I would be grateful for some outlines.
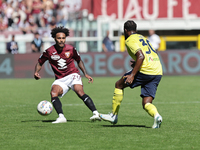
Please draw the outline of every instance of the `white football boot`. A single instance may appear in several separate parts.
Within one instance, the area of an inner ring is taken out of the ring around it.
[[[93,115],[94,116],[90,117],[91,122],[92,121],[97,121],[95,120],[101,121],[101,117],[100,119],[99,114],[96,110],[95,112],[94,110]]]
[[[162,120],[162,116],[160,116],[159,114],[155,116],[154,119],[154,123],[152,127],[152,128],[156,129],[154,128],[160,128],[161,126]]]
[[[59,117],[55,120],[57,121],[52,122],[53,124],[58,123],[63,123],[67,122],[67,120],[64,116],[63,114],[59,114]]]
[[[102,120],[107,121],[108,121],[113,124],[116,124],[118,120],[118,115],[115,115],[111,113],[107,114],[101,114],[99,115]]]

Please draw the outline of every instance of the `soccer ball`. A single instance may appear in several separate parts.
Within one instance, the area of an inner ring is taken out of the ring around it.
[[[45,101],[41,101],[37,106],[37,110],[39,114],[44,115],[48,115],[52,112],[53,108],[52,104],[48,101],[44,100]]]

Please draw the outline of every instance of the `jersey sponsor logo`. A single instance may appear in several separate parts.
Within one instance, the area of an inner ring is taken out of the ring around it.
[[[58,55],[52,55],[51,58],[53,60],[59,60],[60,58],[60,56]]]
[[[65,55],[68,59],[70,56],[70,52],[66,52]]]
[[[149,62],[155,61],[159,61],[159,58],[155,58],[149,57]]]
[[[61,59],[57,61],[59,66],[61,66],[57,68],[59,69],[63,69],[67,68],[66,61],[67,60],[65,60],[61,58]]]

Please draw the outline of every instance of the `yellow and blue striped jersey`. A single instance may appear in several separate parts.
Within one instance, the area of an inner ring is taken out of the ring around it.
[[[154,49],[149,41],[143,36],[135,33],[131,35],[126,39],[125,44],[127,48],[127,50],[130,56],[135,60],[136,60],[136,56],[135,54],[140,50],[142,50],[143,54],[144,54],[145,58],[141,67],[139,71],[144,74],[151,75],[161,75],[163,74],[162,70],[162,66],[160,62],[160,60],[155,49]]]

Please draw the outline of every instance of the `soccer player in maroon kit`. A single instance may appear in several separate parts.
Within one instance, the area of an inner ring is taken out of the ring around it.
[[[62,97],[71,89],[77,94],[79,98],[81,98],[87,107],[93,112],[93,116],[89,119],[93,121],[97,120],[101,120],[99,116],[99,114],[92,100],[88,95],[84,93],[83,86],[80,74],[79,75],[79,70],[75,67],[74,60],[77,62],[78,66],[81,70],[86,78],[88,78],[89,82],[93,83],[93,78],[87,74],[84,65],[83,61],[82,61],[80,56],[74,47],[70,45],[65,44],[66,37],[69,36],[69,31],[67,28],[61,27],[54,27],[56,28],[52,29],[51,34],[54,39],[56,43],[56,44],[50,47],[44,52],[43,53],[38,60],[38,62],[35,67],[35,69],[34,78],[37,80],[41,78],[40,74],[39,76],[39,71],[40,71],[44,62],[48,60],[50,64],[55,75],[56,80],[54,81],[52,85],[50,95],[51,93],[51,101],[55,109],[59,116],[53,123],[62,123],[67,122],[67,120],[64,115],[63,112],[62,108],[62,104],[59,98],[60,97]]]

